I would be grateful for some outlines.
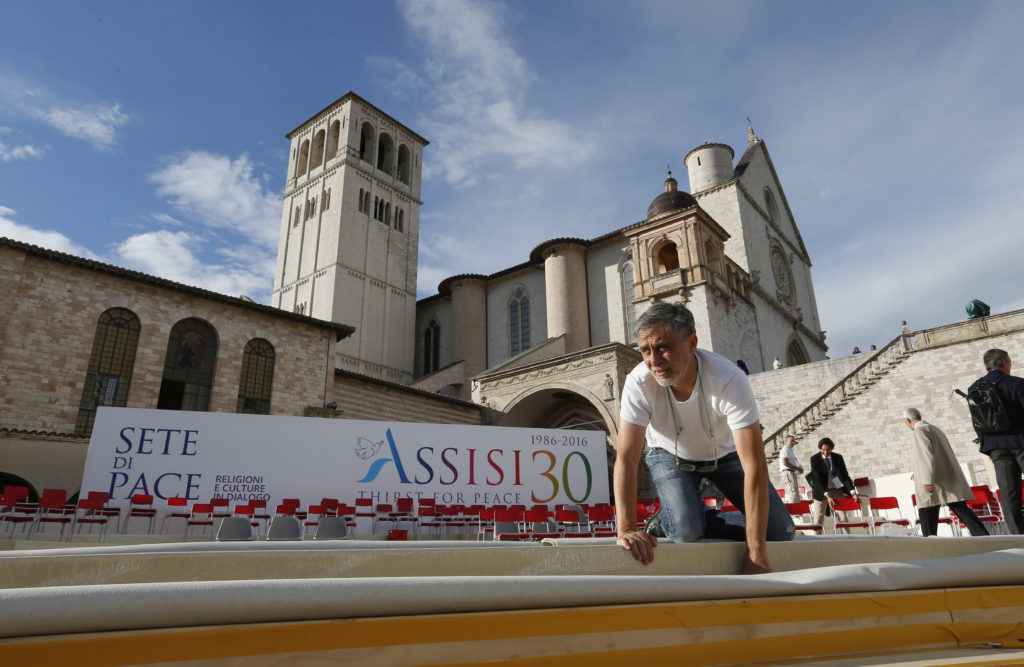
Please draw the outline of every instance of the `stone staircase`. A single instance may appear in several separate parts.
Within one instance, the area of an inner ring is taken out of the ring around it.
[[[866,356],[865,361],[827,390],[818,398],[765,439],[766,453],[769,460],[775,460],[786,436],[792,435],[799,439],[810,433],[888,374],[913,353],[912,342],[904,322],[904,329],[902,333],[880,349]]]

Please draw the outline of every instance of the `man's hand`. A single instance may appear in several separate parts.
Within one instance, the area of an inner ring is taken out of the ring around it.
[[[617,544],[626,550],[630,551],[635,558],[645,565],[651,563],[655,557],[653,551],[657,544],[657,538],[641,530],[634,530],[625,533],[617,538]]]
[[[829,507],[834,509],[834,500],[831,495],[825,494],[825,498],[829,506]]]
[[[935,486],[928,484],[924,484],[923,487],[927,493],[934,493]]]
[[[742,570],[742,574],[760,574],[772,572],[771,566],[767,557],[767,554],[763,552],[758,554],[752,555],[748,550],[744,557]]]

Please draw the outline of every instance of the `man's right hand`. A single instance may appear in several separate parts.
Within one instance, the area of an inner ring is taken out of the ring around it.
[[[654,549],[657,545],[657,538],[641,530],[634,530],[626,532],[617,538],[617,544],[623,548],[631,552],[634,557],[645,565],[651,563],[654,558]]]

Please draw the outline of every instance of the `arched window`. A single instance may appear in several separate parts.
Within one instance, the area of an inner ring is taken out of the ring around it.
[[[339,143],[341,124],[339,120],[335,120],[331,125],[329,130],[327,142],[326,156],[328,160],[335,158],[337,155]]]
[[[236,412],[250,414],[269,414],[273,380],[275,353],[273,346],[267,341],[263,339],[253,339],[248,342],[244,349]]]
[[[95,334],[75,428],[76,435],[90,435],[98,406],[126,406],[140,331],[140,321],[132,311],[122,308],[111,308],[100,315]]]
[[[377,168],[390,175],[393,174],[394,164],[394,140],[386,133],[381,133],[378,145]]]
[[[633,302],[635,298],[635,287],[634,268],[632,251],[630,250],[624,255],[620,265],[620,276],[625,327],[625,340],[630,343],[636,342],[635,332],[636,310]]]
[[[295,210],[293,220],[293,227],[298,226],[301,220],[301,207],[296,207]]]
[[[518,286],[514,291],[508,305],[510,333],[510,345],[511,357],[530,348],[529,298],[524,288]]]
[[[157,405],[159,409],[205,411],[209,409],[218,344],[215,331],[207,323],[195,318],[189,318],[180,321],[173,327],[169,336],[163,376]]]
[[[709,269],[717,273],[722,273],[718,248],[712,239],[707,239],[704,244],[705,252],[705,260]]]
[[[396,218],[395,229],[400,232],[404,231],[404,209],[396,209]]]
[[[787,360],[786,365],[790,367],[807,363],[809,362],[808,356],[802,345],[798,339],[794,338],[787,347]]]
[[[364,212],[369,213],[370,209],[370,194],[368,190],[364,195],[365,199],[364,208]]]
[[[423,375],[432,373],[438,370],[440,366],[439,354],[440,346],[440,328],[436,320],[431,319],[424,331],[423,340]]]
[[[309,158],[310,144],[308,140],[304,140],[301,145],[296,166],[296,176],[301,176],[306,174],[308,165]]]
[[[679,269],[679,259],[676,245],[671,242],[665,242],[658,250],[656,254],[657,266],[657,273],[660,274]]]
[[[384,211],[383,222],[386,224],[390,224],[391,220],[391,208],[390,203],[386,203],[384,207]]]
[[[327,210],[330,206],[331,192],[331,188],[328,188],[325,192],[323,198],[322,210]]]
[[[373,164],[375,141],[375,133],[372,125],[368,122],[364,122],[361,127],[360,138],[360,159]]]
[[[311,164],[310,169],[322,166],[324,159],[325,137],[325,130],[320,130],[315,134],[312,146]]]
[[[778,208],[771,190],[767,187],[764,188],[764,197],[766,205],[766,208],[769,218],[774,221],[778,220]]]
[[[400,181],[408,185],[410,182],[410,165],[411,161],[410,152],[407,146],[403,144],[398,147],[397,176]]]

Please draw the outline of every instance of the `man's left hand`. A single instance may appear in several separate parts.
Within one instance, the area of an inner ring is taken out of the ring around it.
[[[923,485],[924,490],[929,493],[934,493],[935,486],[928,484],[924,484],[926,485]]]

